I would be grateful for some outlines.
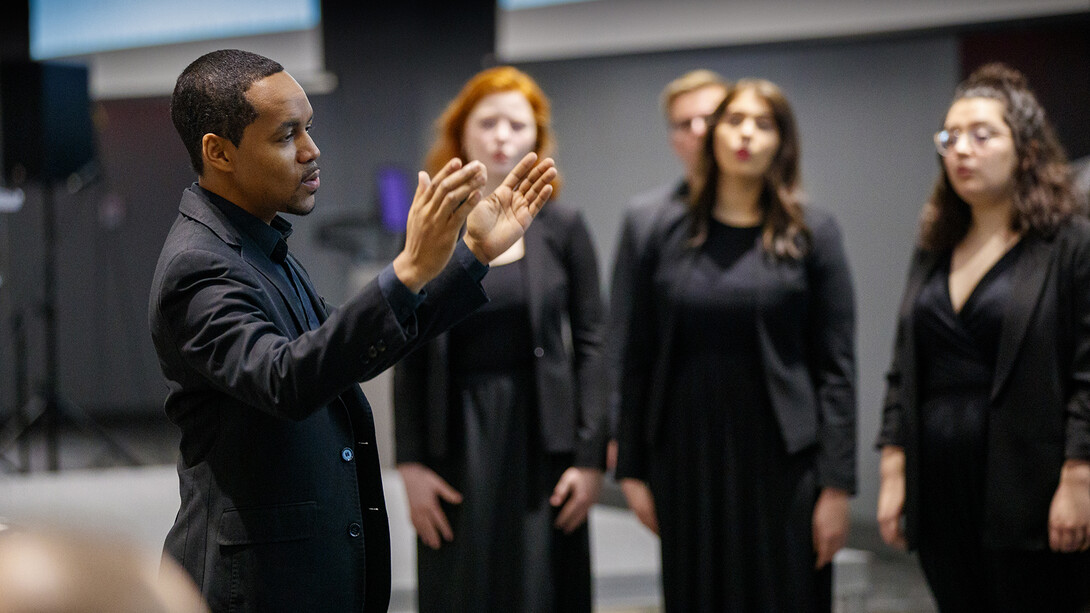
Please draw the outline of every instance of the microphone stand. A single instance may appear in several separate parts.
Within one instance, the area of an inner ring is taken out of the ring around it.
[[[42,188],[43,218],[43,296],[40,310],[43,322],[45,370],[38,393],[26,403],[21,405],[15,416],[17,423],[10,433],[7,427],[0,431],[0,455],[17,442],[21,451],[21,472],[29,472],[28,439],[37,423],[41,422],[44,430],[48,471],[60,470],[59,447],[59,432],[62,421],[75,426],[83,432],[99,439],[114,456],[128,465],[139,465],[140,461],[79,407],[63,398],[59,391],[59,374],[56,293],[56,220],[52,185],[46,180]]]

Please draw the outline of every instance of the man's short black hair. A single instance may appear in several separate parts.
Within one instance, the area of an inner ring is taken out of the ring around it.
[[[245,128],[257,118],[257,112],[244,95],[253,83],[284,70],[279,63],[257,54],[235,49],[211,51],[194,61],[180,74],[173,92],[170,108],[172,120],[189,154],[193,169],[199,175],[203,174],[202,139],[205,134],[212,133],[227,139],[238,147]]]

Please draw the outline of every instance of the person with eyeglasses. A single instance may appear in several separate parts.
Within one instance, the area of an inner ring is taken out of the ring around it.
[[[663,604],[665,612],[786,611],[803,613],[831,610],[832,558],[848,537],[849,499],[856,489],[855,314],[852,280],[838,225],[830,214],[803,203],[799,169],[799,130],[789,103],[777,85],[757,78],[738,81],[713,113],[701,151],[699,181],[687,208],[674,209],[650,230],[635,264],[621,365],[617,479],[641,522],[660,536]]]
[[[630,301],[626,298],[630,293],[635,262],[642,251],[646,236],[662,216],[670,211],[683,209],[699,174],[700,153],[711,115],[726,94],[729,84],[722,76],[708,69],[697,69],[688,72],[669,82],[660,93],[660,103],[667,127],[671,147],[683,167],[682,177],[640,193],[631,199],[626,208],[615,252],[611,278],[609,328],[607,351],[613,379],[609,413],[612,428],[615,433],[619,399],[616,382],[624,337],[621,333],[627,322]],[[612,440],[608,448],[608,468],[613,469],[616,463],[616,441]],[[649,502],[634,510],[646,520]]]
[[[1021,73],[998,63],[978,68],[958,86],[936,141],[941,172],[922,216],[918,248],[913,257],[900,310],[879,435],[881,481],[877,517],[882,538],[891,546],[918,550],[920,564],[940,611],[1081,611],[1090,603],[1090,221],[1073,214],[1073,200],[1064,153],[1044,112]]]

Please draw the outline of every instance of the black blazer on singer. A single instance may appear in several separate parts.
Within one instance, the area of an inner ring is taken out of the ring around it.
[[[549,453],[574,453],[574,465],[604,469],[607,432],[605,401],[606,384],[603,356],[603,313],[596,256],[585,222],[576,209],[552,201],[542,210],[525,236],[525,276],[534,346],[534,368],[543,446]],[[450,392],[447,334],[442,334],[404,359],[394,370],[396,461],[429,463],[446,458],[449,452]],[[570,329],[570,338],[566,338],[565,325]]]
[[[765,376],[765,383],[787,452],[791,454],[816,447],[818,482],[821,487],[836,487],[855,493],[856,411],[854,349],[854,299],[850,273],[837,224],[830,214],[807,208],[806,222],[811,231],[810,248],[800,261],[778,261],[769,256],[764,259],[758,309],[759,356]],[[661,288],[683,282],[690,271],[695,250],[688,246],[688,218],[683,208],[669,208],[661,211],[637,264],[630,295],[616,298],[632,300],[623,351],[617,477],[648,480],[650,449],[657,444],[658,425],[670,416],[668,391],[675,313],[661,299]]]
[[[1004,315],[987,423],[984,536],[985,543],[995,548],[1042,549],[1048,548],[1048,513],[1065,458],[1090,459],[1090,222],[1075,217],[1050,238],[1032,234],[1023,237],[1023,250],[1013,268],[1012,294]],[[911,547],[917,546],[920,486],[917,358],[912,313],[919,292],[941,260],[940,255],[918,250],[912,261],[899,314],[892,364],[889,371],[878,446],[892,445],[904,447],[906,458],[906,536]]]

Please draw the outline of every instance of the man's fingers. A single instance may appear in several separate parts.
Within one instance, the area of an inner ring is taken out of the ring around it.
[[[443,194],[439,206],[444,218],[455,215],[457,210],[466,203],[473,192],[477,191],[477,187],[471,183],[467,183],[461,185],[455,186],[447,191]],[[441,195],[438,190],[436,196]]]
[[[418,196],[422,198],[421,203],[430,203],[435,191],[441,183],[453,173],[462,168],[461,160],[454,158],[449,161],[433,176],[428,181],[423,191],[419,192]]]
[[[501,185],[507,187],[513,191],[517,191],[517,188],[525,177],[531,172],[537,159],[537,154],[531,151],[525,155],[505,178]]]
[[[546,186],[550,184],[556,177],[558,172],[555,168],[555,164],[551,158],[546,158],[534,167],[526,178],[517,184],[515,191],[530,200]]]
[[[531,168],[524,180],[520,185],[534,186],[538,187],[553,180],[558,172],[555,169],[555,161],[551,158],[546,158]]]
[[[418,171],[418,183],[413,200],[415,202],[419,200],[427,189],[431,186],[431,180],[427,172],[423,171]]]
[[[547,185],[528,203],[527,208],[531,216],[536,216],[544,206],[553,192],[553,188],[551,185]]]
[[[468,202],[472,193],[482,187],[486,181],[482,163],[474,161],[441,181],[431,195],[432,200],[438,199],[438,211],[447,216],[453,215],[458,208]]]
[[[451,158],[432,178],[432,184],[438,184],[450,176],[463,168],[462,161],[458,158]]]
[[[555,167],[547,167],[531,184],[529,178],[525,184],[520,186],[524,191],[523,193],[527,203],[527,208],[532,215],[536,215],[548,200],[554,189],[551,183],[557,176],[557,172]],[[547,162],[551,163],[551,159],[546,159],[538,168]]]
[[[452,212],[452,221],[460,228],[464,223],[473,210],[482,200],[482,192],[478,189],[469,194],[468,196],[457,204]]]

